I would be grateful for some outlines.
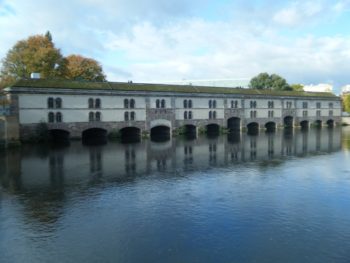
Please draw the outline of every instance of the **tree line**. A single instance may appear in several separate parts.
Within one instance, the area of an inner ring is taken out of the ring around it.
[[[250,81],[249,87],[253,89],[257,89],[261,90],[265,89],[281,91],[303,91],[303,85],[301,84],[295,84],[289,85],[286,80],[282,77],[276,74],[272,74],[270,75],[267,73],[260,73],[260,74],[252,78]]]
[[[106,81],[106,77],[100,64],[100,63],[93,59],[74,54],[64,57],[61,53],[60,49],[56,48],[49,30],[45,35],[35,35],[23,40],[18,41],[7,53],[5,57],[2,61],[2,65],[0,71],[0,89],[4,88],[13,84],[16,80],[30,78],[31,73],[40,73],[42,78],[51,79],[83,80],[92,81]]]

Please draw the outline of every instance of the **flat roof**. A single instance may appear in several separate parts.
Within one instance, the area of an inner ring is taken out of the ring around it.
[[[154,84],[146,83],[107,82],[76,81],[67,80],[51,79],[22,79],[13,84],[10,88],[29,88],[69,89],[94,90],[139,91],[164,92],[184,93],[201,94],[199,93],[224,94],[260,95],[273,96],[313,97],[329,97],[333,98],[337,97],[335,94],[326,92],[315,92],[293,91],[282,91],[266,90],[250,89],[238,88],[216,87],[185,85]]]

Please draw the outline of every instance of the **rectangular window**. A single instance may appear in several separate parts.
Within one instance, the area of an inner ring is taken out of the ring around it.
[[[303,111],[303,117],[307,117],[308,115],[308,111]]]
[[[321,108],[321,103],[319,102],[316,103],[316,108],[319,109]]]
[[[304,102],[303,101],[302,106],[304,109],[308,108],[308,102]]]
[[[333,116],[333,110],[330,110],[329,112],[329,116]]]
[[[319,117],[321,116],[321,111],[319,110],[316,111],[316,116]]]

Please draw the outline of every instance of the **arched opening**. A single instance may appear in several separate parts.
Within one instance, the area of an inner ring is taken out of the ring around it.
[[[53,142],[54,143],[69,143],[70,135],[70,133],[68,131],[59,129],[53,129],[48,131],[48,135],[49,141]]]
[[[253,123],[249,123],[247,126],[247,131],[249,135],[257,135],[259,132],[259,124],[255,122],[251,122]]]
[[[105,144],[107,141],[107,132],[105,129],[99,128],[89,128],[91,129],[84,130],[82,134],[82,138],[83,144]]]
[[[240,129],[241,123],[241,119],[236,117],[232,117],[228,119],[227,124],[227,128],[231,131],[229,132],[239,131]]]
[[[309,127],[309,122],[305,120],[303,121],[301,121],[300,124],[302,130],[307,130]]]
[[[284,119],[284,127],[288,129],[293,128],[293,117],[291,116],[286,116]]]
[[[277,131],[276,130],[276,123],[274,122],[268,122],[265,124],[266,132],[267,132],[269,133]]]
[[[220,126],[217,124],[208,124],[206,127],[206,131],[208,136],[215,136],[219,135],[220,130]]]
[[[182,131],[183,129],[182,133],[186,138],[187,139],[195,139],[197,135],[197,130],[195,125],[190,125],[191,124],[187,125],[184,125]]]
[[[165,141],[170,139],[170,129],[168,126],[160,125],[161,126],[156,126],[152,128],[150,133],[151,140],[156,141]]]
[[[322,126],[322,121],[320,120],[316,120],[314,124],[316,128],[321,128]]]
[[[327,124],[328,128],[333,128],[334,126],[334,120],[331,119],[327,121]]]
[[[133,127],[126,127],[120,130],[120,137],[122,142],[125,143],[139,142],[141,138],[141,131],[139,128]]]

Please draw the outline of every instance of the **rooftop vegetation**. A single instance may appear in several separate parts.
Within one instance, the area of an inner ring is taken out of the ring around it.
[[[143,91],[164,92],[187,93],[191,93],[196,94],[201,93],[224,94],[233,94],[256,95],[279,96],[322,97],[336,97],[333,93],[317,92],[291,91],[280,91],[265,89],[262,90],[256,89],[228,88],[220,87],[210,87],[186,85],[149,84],[143,83],[108,82],[75,81],[66,80],[42,79],[24,79],[18,81],[10,87],[16,88],[20,87],[37,88],[67,89],[113,90],[128,91]]]

